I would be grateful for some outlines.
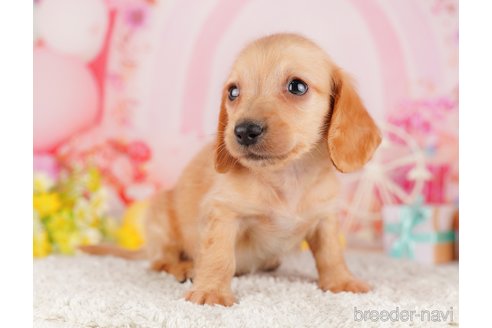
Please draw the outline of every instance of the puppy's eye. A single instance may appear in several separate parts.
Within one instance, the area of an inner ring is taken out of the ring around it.
[[[299,96],[303,95],[307,92],[308,88],[307,84],[303,81],[299,79],[294,79],[288,83],[288,91],[292,94]]]
[[[230,87],[228,91],[228,96],[229,100],[233,101],[234,100],[239,96],[239,88],[235,85],[234,85]]]

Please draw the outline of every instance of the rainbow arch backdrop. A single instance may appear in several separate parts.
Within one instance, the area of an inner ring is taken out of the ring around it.
[[[95,59],[104,64],[92,71],[101,97],[97,113],[83,128],[79,126],[56,142],[56,146],[69,143],[71,147],[87,146],[109,136],[140,138],[150,145],[154,155],[150,170],[154,178],[166,184],[172,184],[183,166],[200,146],[213,138],[222,84],[236,55],[246,43],[258,37],[277,32],[297,32],[312,38],[358,81],[358,88],[369,109],[376,119],[383,121],[389,113],[399,110],[400,104],[410,99],[422,99],[446,95],[456,90],[458,83],[458,23],[457,0],[406,0],[402,1],[382,0],[310,0],[301,2],[292,0],[176,0],[172,1],[154,0],[90,0],[106,11],[107,19],[101,20],[106,34],[97,58],[83,59],[82,64],[93,69]],[[35,41],[38,47],[56,51],[63,57],[74,56],[52,48],[41,32]],[[56,147],[35,147],[35,154],[51,153]],[[36,10],[56,0],[38,0]],[[43,126],[38,126],[38,137],[44,133]],[[35,105],[35,117],[42,110]],[[71,126],[66,122],[59,121],[60,125]],[[49,30],[40,26],[40,31]]]

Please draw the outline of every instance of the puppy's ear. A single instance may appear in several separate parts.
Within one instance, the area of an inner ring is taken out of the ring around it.
[[[228,121],[228,117],[225,105],[226,98],[225,93],[222,97],[217,132],[217,136],[215,154],[215,168],[217,172],[222,173],[227,172],[230,168],[234,166],[237,161],[234,159],[227,149],[224,141],[224,137],[225,131]]]
[[[332,82],[331,111],[328,124],[327,141],[332,162],[339,171],[344,173],[354,171],[362,167],[372,156],[381,141],[380,133],[376,125],[364,106],[359,96],[354,88],[350,79],[340,68],[336,67],[332,75]]]

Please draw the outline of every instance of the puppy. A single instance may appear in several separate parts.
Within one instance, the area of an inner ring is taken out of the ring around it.
[[[231,288],[232,276],[258,270],[273,270],[279,265],[282,254],[298,247],[302,240],[306,239],[314,257],[319,277],[318,285],[323,291],[361,293],[369,291],[370,287],[364,282],[354,277],[346,266],[338,237],[337,218],[333,212],[333,204],[339,191],[335,171],[350,172],[361,168],[371,157],[381,140],[379,131],[346,74],[332,62],[322,49],[306,38],[291,34],[277,34],[260,39],[247,46],[239,55],[223,88],[216,142],[203,149],[187,166],[174,189],[157,194],[152,198],[145,225],[146,240],[145,255],[154,270],[162,270],[174,275],[180,282],[193,277],[193,285],[186,295],[186,300],[199,304],[218,304],[230,307],[235,301]],[[110,253],[129,258],[139,257],[135,253],[90,247],[85,250],[92,253]]]

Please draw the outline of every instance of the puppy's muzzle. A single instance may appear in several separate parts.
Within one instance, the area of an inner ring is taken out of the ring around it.
[[[248,146],[256,144],[265,130],[262,126],[256,123],[249,121],[245,121],[235,126],[234,132],[236,136],[236,139],[239,144],[244,146]]]

